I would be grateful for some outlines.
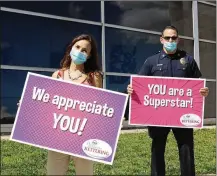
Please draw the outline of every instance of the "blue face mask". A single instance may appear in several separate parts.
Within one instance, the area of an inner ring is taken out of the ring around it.
[[[175,42],[166,42],[164,43],[164,47],[168,52],[172,52],[176,50],[177,48],[177,43]]]
[[[85,63],[87,59],[87,55],[81,52],[76,49],[72,49],[70,52],[70,55],[73,62],[77,65],[79,65]]]

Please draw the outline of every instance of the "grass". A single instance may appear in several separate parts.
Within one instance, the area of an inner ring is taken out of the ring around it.
[[[135,133],[121,134],[119,140],[116,154],[114,162],[112,166],[98,163],[95,163],[94,172],[97,175],[150,175],[150,153],[151,141],[146,132],[144,133]],[[42,149],[6,140],[1,140],[1,175],[46,175],[46,168],[45,170],[46,163],[47,151]],[[205,129],[201,130],[195,130],[195,157],[196,171],[197,175],[202,174],[216,174],[216,129]],[[176,143],[174,137],[171,132],[168,137],[165,156],[166,164],[166,171],[167,175],[180,175],[179,166],[178,151]],[[73,166],[73,163],[70,163],[68,175],[73,175],[75,174]]]

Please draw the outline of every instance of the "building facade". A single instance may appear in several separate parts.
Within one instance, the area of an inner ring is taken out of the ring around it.
[[[136,74],[148,56],[149,57],[162,49],[159,39],[162,29],[168,25],[173,25],[178,28],[181,40],[180,43],[180,48],[186,50],[189,54],[193,55],[198,64],[210,90],[210,96],[206,98],[205,111],[205,123],[215,123],[216,115],[216,1],[169,1],[161,2],[155,1],[151,2],[131,1],[95,1],[91,2],[79,1],[70,1],[60,2],[56,1],[38,2],[3,2],[1,3],[1,100],[1,116],[2,132],[10,130],[14,122],[17,109],[17,103],[21,96],[26,76],[28,71],[49,76],[59,68],[60,61],[63,57],[64,52],[67,45],[74,37],[80,34],[85,33],[93,35],[96,40],[100,58],[100,64],[105,75],[103,84],[104,88],[115,91],[124,92],[129,82],[130,74]]]

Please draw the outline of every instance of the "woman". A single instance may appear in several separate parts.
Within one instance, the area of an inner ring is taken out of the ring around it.
[[[62,68],[53,73],[52,77],[65,80],[97,87],[102,88],[102,76],[98,64],[98,56],[97,51],[96,44],[94,40],[91,36],[87,35],[81,35],[76,37],[67,48],[64,56],[60,64]],[[47,175],[66,175],[71,157],[74,159],[76,175],[93,175],[93,162],[88,160],[83,159],[74,157],[68,155],[52,151],[48,151],[47,168]]]

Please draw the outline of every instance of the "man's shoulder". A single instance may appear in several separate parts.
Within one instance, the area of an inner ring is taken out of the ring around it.
[[[178,53],[180,56],[180,58],[185,58],[189,60],[187,61],[191,61],[194,60],[194,57],[190,54],[184,50],[179,50],[179,53]]]
[[[159,58],[159,57],[161,53],[161,51],[158,51],[158,52],[152,55],[147,58],[148,61],[152,61]]]
[[[178,53],[180,55],[183,57],[185,56],[186,57],[193,57],[193,56],[184,50],[179,50]]]

